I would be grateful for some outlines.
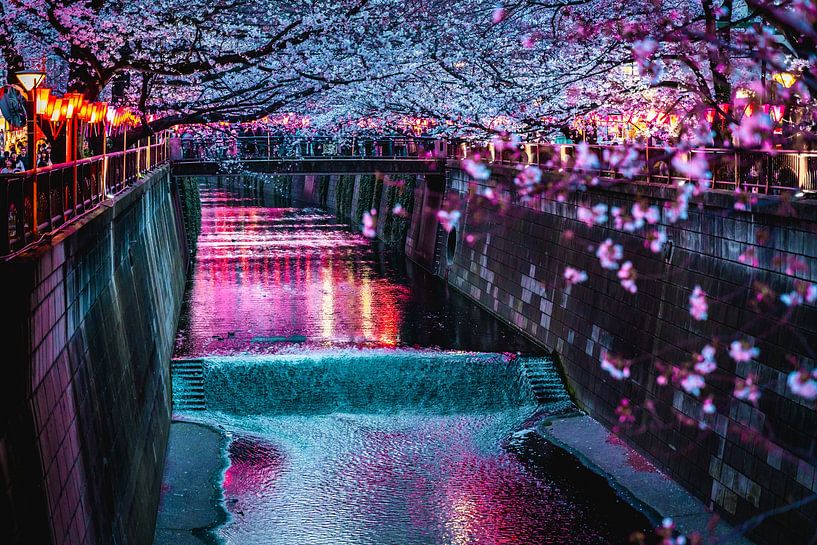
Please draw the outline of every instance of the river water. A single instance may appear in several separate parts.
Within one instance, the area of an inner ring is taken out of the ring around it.
[[[572,411],[555,369],[539,349],[427,274],[356,233],[322,210],[285,207],[242,190],[211,184],[202,186],[202,231],[177,341],[176,358],[202,358],[207,411],[177,411],[176,417],[219,426],[229,435],[229,464],[221,483],[229,521],[214,531],[217,540],[229,544],[382,545],[626,543],[630,533],[648,527],[647,520],[620,500],[604,480],[528,430],[535,417]],[[545,398],[535,399],[522,370],[522,360],[543,368],[551,385]]]

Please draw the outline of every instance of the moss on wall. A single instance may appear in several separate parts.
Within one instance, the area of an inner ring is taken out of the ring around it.
[[[388,186],[386,210],[382,211],[385,221],[382,239],[388,245],[394,247],[402,247],[405,243],[414,203],[414,196],[417,179],[416,175],[407,175],[403,177],[405,184],[401,187],[394,185]],[[402,207],[403,213],[399,216],[392,213],[397,203]]]
[[[351,217],[351,208],[353,197],[355,182],[355,175],[343,175],[339,177],[336,188],[336,213],[338,217],[347,219]]]
[[[201,229],[201,204],[199,188],[199,179],[194,177],[180,177],[177,182],[182,210],[182,216],[188,248],[192,256],[196,252],[197,242]]]

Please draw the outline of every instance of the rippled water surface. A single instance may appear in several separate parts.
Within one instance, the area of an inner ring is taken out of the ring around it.
[[[177,346],[177,357],[204,357],[207,411],[176,415],[222,427],[230,435],[229,462],[222,484],[229,521],[214,532],[221,541],[232,544],[376,545],[553,544],[625,543],[630,532],[648,525],[645,519],[620,501],[603,479],[581,467],[572,457],[524,431],[536,411],[562,411],[570,403],[561,389],[538,407],[517,359],[502,352],[533,352],[537,349],[461,297],[350,230],[322,211],[272,207],[237,190],[203,186],[203,230]]]

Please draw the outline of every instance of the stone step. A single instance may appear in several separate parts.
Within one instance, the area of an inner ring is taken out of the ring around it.
[[[173,390],[173,409],[186,411],[199,410],[206,410],[205,385],[203,370],[204,360],[172,360],[171,365],[171,374]]]

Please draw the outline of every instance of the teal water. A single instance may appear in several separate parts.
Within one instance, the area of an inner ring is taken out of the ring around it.
[[[541,350],[444,285],[318,211],[271,208],[258,198],[212,186],[203,188],[203,230],[177,344],[177,357],[202,359],[192,378],[174,376],[174,398],[202,390],[200,411],[175,410],[175,417],[213,425],[229,436],[228,465],[221,484],[228,521],[210,536],[222,543],[240,545],[517,545],[626,543],[631,532],[649,526],[645,518],[621,501],[603,479],[582,467],[575,459],[541,440],[528,429],[541,416],[574,410],[551,364],[543,366],[549,388],[536,399],[516,352],[541,358]]]

